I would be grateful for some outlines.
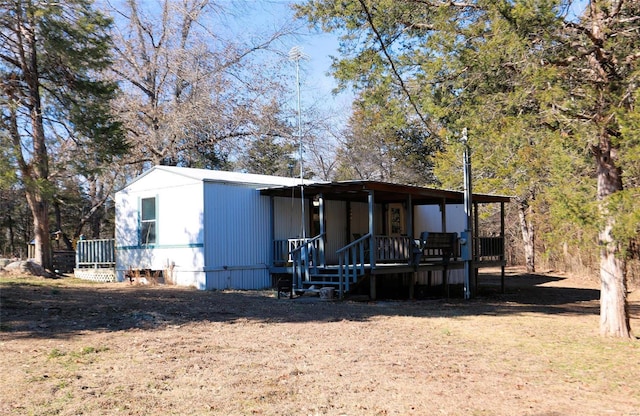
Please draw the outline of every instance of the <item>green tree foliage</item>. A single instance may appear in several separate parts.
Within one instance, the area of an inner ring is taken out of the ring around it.
[[[2,91],[0,102],[3,129],[8,132],[10,143],[10,161],[26,193],[26,197],[33,216],[36,245],[36,258],[46,268],[51,268],[49,215],[51,203],[56,193],[54,176],[61,171],[82,165],[83,169],[95,170],[126,150],[120,125],[112,119],[108,103],[115,93],[115,84],[97,79],[95,75],[109,66],[110,37],[106,32],[110,22],[105,16],[92,9],[90,1],[76,0],[60,2],[13,0],[0,2],[0,87]],[[57,164],[66,160],[70,166]]]
[[[290,143],[286,143],[282,144],[277,142],[273,136],[264,136],[252,142],[246,153],[242,156],[238,164],[239,168],[249,173],[282,176],[296,176],[299,170],[299,166],[296,160],[293,156],[296,151],[296,147]]]
[[[624,249],[630,237],[638,232],[637,193],[638,142],[637,127],[638,61],[640,57],[639,2],[590,0],[583,15],[574,16],[571,1],[543,0],[444,2],[359,0],[350,2],[315,0],[298,7],[299,13],[325,30],[342,31],[341,58],[334,61],[334,73],[343,86],[350,85],[359,91],[376,91],[382,88],[393,88],[392,98],[403,97],[405,106],[420,121],[425,133],[451,143],[446,152],[439,156],[436,172],[443,184],[455,186],[460,180],[446,172],[460,172],[455,137],[463,127],[469,127],[474,156],[475,190],[510,193],[518,203],[525,247],[533,251],[536,229],[543,228],[545,237],[555,234],[547,225],[554,223],[586,232],[564,232],[570,238],[599,244],[603,293],[601,315],[601,333],[628,337],[629,323],[625,303],[626,284]]]
[[[417,185],[433,184],[435,180],[433,174],[433,156],[438,149],[437,145],[429,135],[425,134],[423,129],[407,120],[406,114],[402,111],[394,110],[392,103],[374,103],[364,98],[353,103],[353,112],[344,135],[344,142],[337,152],[337,179],[363,179],[385,181]]]

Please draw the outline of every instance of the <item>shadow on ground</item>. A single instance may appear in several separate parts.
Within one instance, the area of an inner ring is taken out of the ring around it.
[[[0,281],[0,338],[31,337],[35,338],[68,337],[88,331],[118,331],[136,328],[151,329],[197,322],[236,322],[240,320],[253,320],[267,323],[288,322],[327,322],[345,320],[361,321],[375,317],[396,315],[426,317],[439,317],[473,315],[503,315],[529,313],[560,314],[599,314],[599,290],[571,287],[569,280],[559,276],[515,274],[506,277],[505,293],[500,292],[500,278],[496,275],[481,275],[479,282],[478,296],[469,301],[457,298],[399,301],[358,302],[352,301],[328,301],[305,296],[293,299],[276,299],[274,291],[205,291],[167,286],[136,286],[123,283],[99,284],[66,284],[65,280],[36,282],[32,279]],[[640,307],[637,302],[632,305],[633,318],[640,317]]]

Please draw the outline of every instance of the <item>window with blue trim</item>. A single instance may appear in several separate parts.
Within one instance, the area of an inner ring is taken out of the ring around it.
[[[141,199],[141,213],[140,244],[143,245],[157,244],[157,224],[156,197],[152,198],[145,198]]]

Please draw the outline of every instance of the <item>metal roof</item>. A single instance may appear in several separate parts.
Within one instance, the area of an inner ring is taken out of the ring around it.
[[[454,204],[464,202],[464,193],[460,191],[444,190],[417,186],[396,184],[386,182],[365,180],[358,180],[331,182],[316,182],[309,180],[305,180],[304,191],[305,198],[314,198],[321,193],[325,199],[355,201],[366,201],[369,192],[373,190],[376,202],[405,202],[410,194],[414,205],[425,205],[445,203]],[[127,186],[156,170],[169,172],[196,180],[211,182],[232,183],[255,186],[264,195],[287,197],[300,197],[300,179],[284,177],[212,170],[165,166],[155,166],[130,182]],[[492,203],[509,202],[511,197],[505,196],[478,194],[473,194],[473,202],[480,203]]]
[[[369,192],[373,190],[375,202],[405,202],[410,194],[413,203],[417,205],[426,205],[443,203],[448,204],[464,203],[464,193],[459,191],[444,190],[417,186],[396,184],[384,182],[363,180],[330,182],[308,184],[304,186],[304,198],[313,198],[321,194],[325,199],[355,201],[366,201]],[[300,197],[300,185],[292,186],[284,186],[264,188],[259,191],[264,195],[286,197]],[[511,197],[505,196],[478,194],[473,194],[472,199],[473,203],[492,203],[509,202]]]
[[[233,183],[247,185],[255,185],[256,187],[275,186],[299,186],[301,181],[299,178],[295,178],[234,172],[194,168],[179,167],[171,166],[157,165],[135,178],[126,185],[128,186],[155,171],[163,171],[196,180],[206,182]],[[313,181],[305,180],[305,183],[313,183]]]

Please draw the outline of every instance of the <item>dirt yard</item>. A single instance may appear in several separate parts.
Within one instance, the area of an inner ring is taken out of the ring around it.
[[[640,415],[640,342],[603,339],[598,334],[598,285],[558,275],[523,275],[512,271],[507,278],[505,294],[499,293],[495,276],[481,277],[482,294],[471,302],[462,299],[376,302],[328,301],[317,298],[276,299],[274,292],[206,292],[167,286],[138,286],[125,283],[94,284],[71,278],[59,279],[0,277],[1,317],[0,326],[0,413],[4,415],[488,415]],[[632,293],[632,326],[640,333],[640,295]]]

